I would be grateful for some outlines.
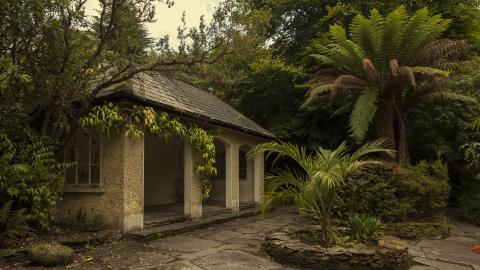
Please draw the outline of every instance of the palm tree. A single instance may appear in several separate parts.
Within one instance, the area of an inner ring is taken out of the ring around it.
[[[350,133],[359,142],[363,141],[371,123],[374,123],[377,138],[386,138],[388,148],[397,150],[399,164],[408,163],[408,148],[406,134],[406,120],[408,112],[419,101],[451,101],[476,102],[473,98],[457,94],[444,89],[449,72],[445,70],[453,68],[452,59],[457,59],[468,51],[470,47],[465,40],[438,39],[447,28],[450,21],[442,19],[440,15],[431,16],[427,8],[419,10],[410,17],[402,5],[385,18],[376,10],[372,10],[369,18],[359,15],[354,18],[350,26],[348,37],[344,28],[338,24],[330,27],[331,44],[325,46],[314,43],[313,48],[315,54],[310,55],[322,65],[314,77],[315,86],[309,91],[305,106],[324,97],[328,98],[331,104],[341,98],[349,97],[355,100],[350,118]],[[350,108],[341,108],[342,111]]]
[[[299,147],[290,143],[272,142],[261,144],[249,152],[249,158],[261,152],[267,152],[266,158],[272,154],[277,154],[275,161],[281,157],[287,156],[296,161],[301,169],[279,169],[267,176],[267,190],[263,204],[263,212],[267,211],[273,206],[289,202],[293,200],[301,212],[307,213],[318,221],[322,228],[322,236],[324,241],[330,244],[333,240],[334,233],[331,216],[333,209],[339,202],[338,191],[346,181],[349,174],[360,169],[366,165],[377,161],[361,159],[365,156],[374,153],[383,153],[394,157],[394,150],[382,148],[386,140],[379,140],[365,144],[352,153],[348,153],[348,146],[344,142],[335,150],[320,148],[312,154],[308,154],[305,147]]]

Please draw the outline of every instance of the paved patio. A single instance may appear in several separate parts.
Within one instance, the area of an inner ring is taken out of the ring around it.
[[[228,222],[203,229],[170,237],[149,241],[121,240],[117,242],[92,247],[83,251],[78,252],[74,263],[67,268],[82,269],[194,269],[227,269],[232,270],[255,269],[295,269],[295,268],[283,266],[273,261],[261,251],[260,246],[262,240],[270,230],[283,227],[301,220],[292,208],[279,210],[268,216],[257,216],[233,220]],[[411,254],[417,264],[410,270],[451,270],[480,269],[480,255],[470,252],[471,245],[480,244],[480,228],[458,222],[451,222],[452,234],[449,238],[441,240],[424,240],[410,245]],[[13,265],[4,265],[0,264],[0,269],[13,269],[30,268],[26,265],[19,264]]]

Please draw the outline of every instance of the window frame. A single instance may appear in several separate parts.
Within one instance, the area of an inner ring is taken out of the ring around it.
[[[67,145],[63,150],[63,158],[64,162],[71,162],[74,170],[74,181],[68,181],[67,176],[68,174],[66,170],[65,175],[65,188],[64,192],[103,192],[102,185],[101,176],[102,166],[102,160],[101,156],[103,145],[103,137],[100,130],[88,129],[81,129],[76,131],[70,140],[74,137],[80,135],[84,135],[80,133],[86,133],[88,136],[88,163],[78,164],[79,156],[79,150],[83,145],[79,144],[78,140],[76,141],[74,146],[72,141],[69,141]],[[92,138],[92,133],[97,131],[98,135],[98,163],[92,163],[92,155],[93,151]],[[88,165],[88,183],[79,183],[79,167]],[[92,183],[92,167],[97,165],[98,169],[98,183]],[[74,161],[67,160],[68,155],[66,154],[72,149],[74,149],[75,153]]]

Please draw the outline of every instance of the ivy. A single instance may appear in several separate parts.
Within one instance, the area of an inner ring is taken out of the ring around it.
[[[199,156],[199,160],[195,164],[195,172],[200,176],[202,187],[202,200],[208,199],[211,189],[211,183],[207,180],[217,174],[215,163],[215,152],[214,139],[212,134],[204,129],[196,125],[171,116],[165,112],[160,112],[150,107],[135,105],[106,103],[106,104],[95,106],[89,114],[79,120],[82,127],[97,127],[110,138],[112,132],[119,134],[123,128],[126,136],[134,139],[138,139],[144,136],[144,129],[167,143],[172,137],[177,136],[187,140],[193,147],[194,152]]]

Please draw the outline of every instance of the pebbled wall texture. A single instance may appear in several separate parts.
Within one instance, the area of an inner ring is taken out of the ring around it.
[[[120,230],[124,232],[143,229],[144,193],[144,137],[135,140],[128,138],[123,133],[109,138],[103,137],[101,143],[101,154],[100,187],[67,187],[62,199],[57,204],[57,216],[59,220],[73,218],[81,210],[88,215],[100,215],[107,226],[112,229]],[[240,197],[239,168],[239,148],[243,145],[254,146],[266,140],[228,129],[222,129],[216,137],[226,145],[226,172],[225,187],[226,207],[235,211],[239,211]],[[196,158],[190,147],[186,143],[184,156],[185,206],[185,213],[194,218],[199,218],[202,214],[202,203],[200,198],[199,179],[193,172],[193,165]],[[253,183],[254,201],[259,204],[263,200],[264,178],[264,155],[257,155],[254,159]]]

